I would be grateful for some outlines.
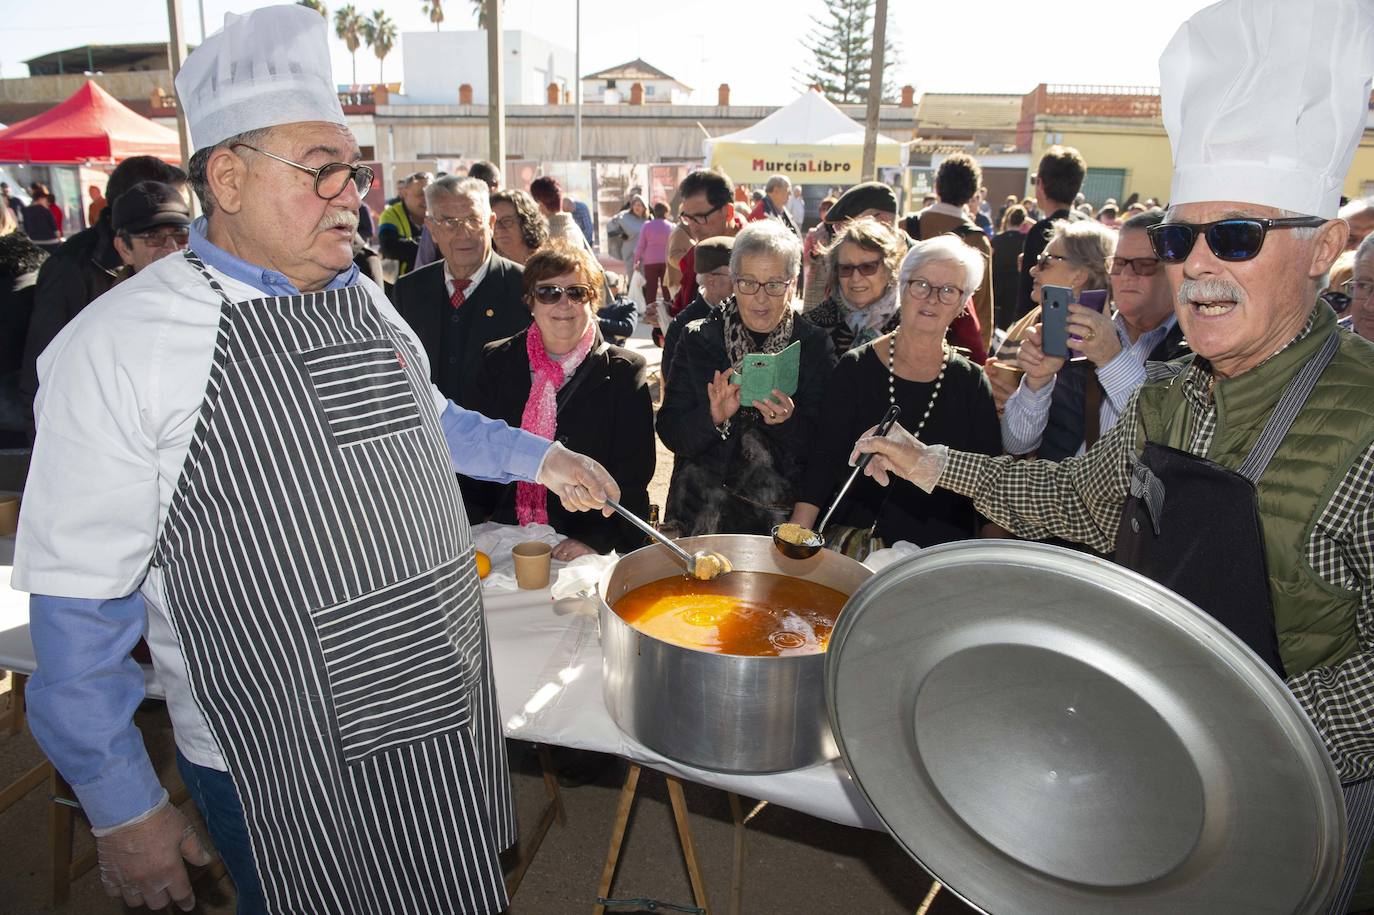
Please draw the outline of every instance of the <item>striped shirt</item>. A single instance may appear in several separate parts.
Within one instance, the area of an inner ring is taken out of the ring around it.
[[[1316,724],[1343,783],[1374,776],[1374,448],[1372,444],[1349,468],[1313,526],[1306,548],[1308,561],[1321,580],[1338,589],[1357,590],[1361,596],[1357,619],[1358,651],[1340,664],[1312,669],[1288,678],[1287,684],[1310,719]],[[1117,424],[1086,454],[1059,462],[1025,461],[952,451],[938,484],[972,498],[980,513],[1019,536],[1032,539],[1062,538],[1085,544],[1101,552],[1111,552],[1129,488],[1130,460],[1139,453],[1140,421],[1134,394]],[[1184,395],[1190,415],[1189,453],[1207,456],[1218,421],[1211,391],[1213,375],[1203,359],[1195,359],[1183,372]],[[1310,332],[1310,322],[1296,340]]]

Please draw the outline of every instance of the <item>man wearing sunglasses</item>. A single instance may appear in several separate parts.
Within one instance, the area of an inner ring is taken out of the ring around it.
[[[115,247],[130,274],[135,274],[163,257],[183,249],[187,243],[191,218],[186,200],[179,190],[161,182],[148,181],[136,184],[116,200],[112,209],[112,227],[115,233]]]
[[[1117,425],[1084,455],[1055,464],[970,455],[921,444],[904,431],[889,439],[863,438],[855,450],[878,454],[866,471],[884,480],[893,471],[928,490],[938,485],[973,497],[978,510],[1021,537],[1059,537],[1088,544],[1178,592],[1224,624],[1280,676],[1315,725],[1343,785],[1348,823],[1347,864],[1331,913],[1374,908],[1374,879],[1366,857],[1374,827],[1374,463],[1374,344],[1338,328],[1334,311],[1317,297],[1326,274],[1345,246],[1349,228],[1337,215],[1340,191],[1365,127],[1374,47],[1374,10],[1345,0],[1223,0],[1186,22],[1161,58],[1161,101],[1174,152],[1172,206],[1148,236],[1174,290],[1176,315],[1195,356],[1161,366],[1139,390]]]
[[[209,863],[207,847],[158,782],[131,716],[144,696],[144,675],[128,652],[145,631],[174,726],[179,769],[238,890],[238,912],[497,912],[508,904],[497,854],[514,841],[514,815],[472,545],[453,471],[495,481],[532,480],[552,488],[571,511],[598,507],[619,489],[598,464],[561,446],[455,406],[432,387],[425,349],[372,281],[358,275],[351,246],[361,199],[372,181],[334,91],[325,22],[311,10],[291,4],[232,15],[188,57],[175,83],[196,152],[188,169],[207,216],[193,224],[187,251],[153,262],[70,323],[40,360],[39,429],[11,580],[31,598],[31,632],[38,664],[27,699],[34,736],[74,789],[93,828],[104,890],[134,907],[195,906],[183,862]]]

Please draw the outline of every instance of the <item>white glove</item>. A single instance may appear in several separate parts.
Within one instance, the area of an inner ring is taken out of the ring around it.
[[[165,796],[161,803],[143,816],[109,830],[94,829],[101,882],[107,895],[122,898],[127,906],[161,909],[172,903],[185,912],[195,908],[195,899],[182,858],[196,865],[208,865],[213,859],[194,827]]]
[[[603,515],[609,517],[614,511],[604,503],[608,497],[618,501],[620,497],[619,487],[607,471],[596,461],[555,442],[547,451],[536,474],[535,481],[558,495],[564,507],[570,511],[602,510]]]
[[[943,445],[925,445],[898,423],[894,423],[886,437],[876,437],[876,426],[869,428],[857,442],[850,456],[850,464],[854,465],[863,454],[874,455],[864,469],[865,474],[876,479],[881,485],[888,486],[890,472],[901,476],[928,493],[934,490],[948,461],[948,447]]]

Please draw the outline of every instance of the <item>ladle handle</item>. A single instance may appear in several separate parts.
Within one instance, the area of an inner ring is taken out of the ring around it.
[[[836,508],[854,481],[874,456],[871,452],[861,457],[843,486],[832,502],[816,531],[817,535],[821,534]],[[897,420],[901,411],[899,405],[891,404],[881,420],[875,432],[877,437],[885,437]]]
[[[677,556],[690,570],[693,564],[692,556],[673,541],[613,499],[606,498],[605,503],[647,535],[665,546]]]

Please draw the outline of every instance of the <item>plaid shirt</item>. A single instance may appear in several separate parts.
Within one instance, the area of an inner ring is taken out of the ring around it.
[[[1343,783],[1374,776],[1374,448],[1373,444],[1349,468],[1314,525],[1307,546],[1307,559],[1320,578],[1335,587],[1361,592],[1357,620],[1359,651],[1336,666],[1315,668],[1288,678],[1287,684],[1321,734]],[[1101,552],[1111,552],[1128,491],[1130,461],[1144,446],[1134,394],[1119,421],[1087,454],[1058,462],[1028,461],[951,451],[938,485],[971,497],[981,513],[1019,536],[1032,539],[1059,537],[1085,544]],[[1206,457],[1217,425],[1210,367],[1202,359],[1193,359],[1182,378],[1189,415],[1189,452]],[[1310,322],[1296,340],[1310,332]]]

